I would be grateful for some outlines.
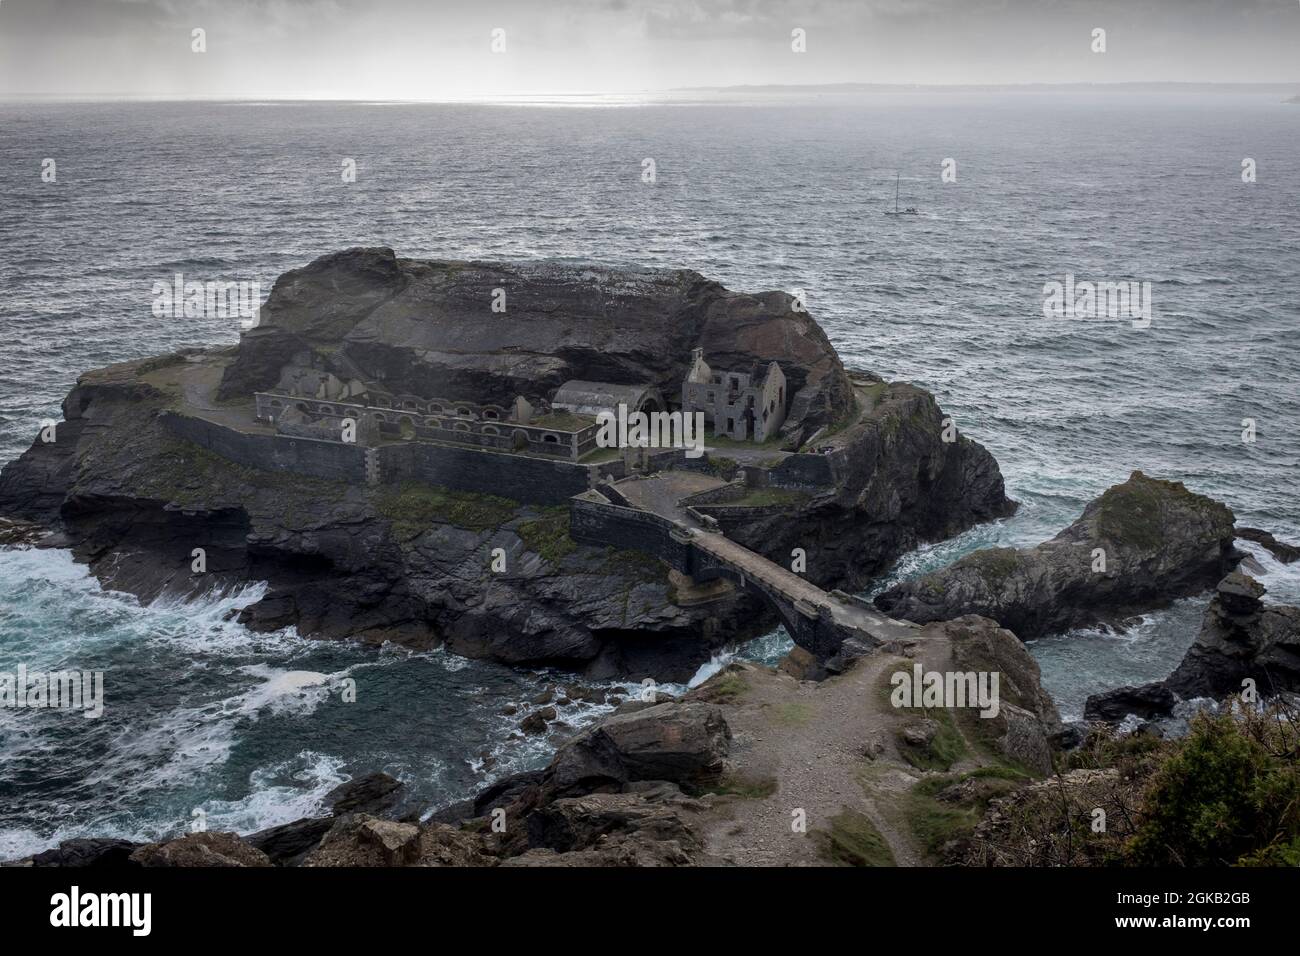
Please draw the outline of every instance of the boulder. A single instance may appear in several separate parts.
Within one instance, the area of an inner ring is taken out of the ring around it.
[[[690,787],[706,786],[721,774],[730,745],[730,731],[719,707],[695,702],[668,702],[632,712],[613,715],[561,747],[547,770],[545,786],[560,794],[590,790],[601,785],[617,786],[636,780],[664,780]]]
[[[56,848],[36,854],[32,857],[32,865],[39,867],[117,867],[138,865],[130,861],[131,854],[143,845],[126,840],[107,838],[83,838],[63,841]]]
[[[133,852],[130,857],[131,862],[146,867],[268,867],[273,864],[266,854],[244,842],[237,834],[226,832],[200,832],[188,834],[175,840],[144,845]]]
[[[974,613],[993,619],[1025,639],[1097,623],[1114,622],[1209,588],[1235,565],[1233,515],[1225,505],[1187,490],[1181,483],[1153,479],[1136,470],[1126,482],[1112,487],[1088,505],[1079,519],[1051,540],[1030,549],[995,548],[977,551],[938,571],[895,586],[875,598],[875,605],[889,615],[925,624]]]
[[[1137,686],[1127,686],[1089,696],[1085,703],[1084,718],[1089,721],[1120,722],[1131,714],[1145,720],[1168,716],[1178,702],[1178,697],[1162,682],[1152,682]]]
[[[318,845],[334,824],[334,819],[330,817],[301,819],[253,833],[244,838],[249,845],[262,852],[277,866],[297,866]]]
[[[361,813],[379,817],[399,805],[405,785],[387,773],[377,772],[347,781],[327,793],[323,799],[324,804],[331,808],[332,815],[339,816],[350,813]]]
[[[650,800],[642,793],[598,793],[577,797],[557,799],[526,817],[530,847],[543,847],[565,852],[593,847],[607,833],[636,834],[639,838],[655,842],[674,841],[680,846],[698,849],[698,842],[678,807]]]
[[[303,865],[310,867],[335,866],[401,866],[413,864],[419,859],[421,847],[421,828],[414,824],[385,820],[362,814],[352,814],[337,819],[318,847],[307,856]]]

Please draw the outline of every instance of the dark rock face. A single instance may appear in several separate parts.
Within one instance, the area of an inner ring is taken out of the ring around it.
[[[1088,697],[1085,704],[1084,719],[1090,721],[1119,722],[1131,714],[1146,720],[1169,715],[1178,702],[1178,697],[1160,681],[1136,686],[1127,686]]]
[[[1148,719],[1169,716],[1180,701],[1195,698],[1220,698],[1242,692],[1245,679],[1253,679],[1258,696],[1263,698],[1300,690],[1300,607],[1264,604],[1260,599],[1266,591],[1263,585],[1241,572],[1232,572],[1221,581],[1203,619],[1202,627],[1195,641],[1173,673],[1165,680],[1134,687],[1125,687],[1089,697],[1085,706],[1085,719],[1113,722],[1132,714]]]
[[[61,842],[57,848],[34,854],[31,865],[41,867],[116,867],[137,865],[130,861],[131,854],[143,845],[124,840],[108,838],[93,838],[89,839],[74,839]]]
[[[715,368],[747,370],[756,362],[779,361],[786,371],[793,403],[783,431],[788,435],[827,424],[848,410],[852,392],[839,360],[823,331],[805,312],[792,311],[793,298],[779,291],[753,295],[734,293],[690,270],[614,270],[598,266],[551,263],[518,264],[400,259],[389,248],[347,249],[280,276],[261,313],[261,325],[246,335],[222,383],[220,396],[232,399],[275,386],[282,365],[304,352],[314,354],[340,377],[383,381],[393,392],[507,404],[518,394],[545,400],[569,378],[656,386],[666,394],[679,394],[692,347],[702,347]],[[492,312],[495,289],[505,290],[506,312]]]
[[[1262,604],[1265,587],[1246,575],[1234,573],[1225,578],[1206,612],[1200,633],[1180,664],[1166,681],[1166,686],[1181,697],[1212,696],[1241,692],[1243,679],[1252,678],[1261,696],[1271,696],[1280,692],[1300,690],[1300,607]]]
[[[1271,553],[1276,558],[1283,563],[1291,563],[1300,558],[1300,548],[1278,540],[1273,534],[1261,529],[1245,527],[1237,527],[1236,532],[1237,537],[1258,543]]]
[[[925,623],[972,613],[992,618],[1024,639],[1124,617],[1206,589],[1232,568],[1238,556],[1233,548],[1233,514],[1224,505],[1189,491],[1180,483],[1149,478],[1136,470],[1125,483],[1112,487],[1088,505],[1081,517],[1053,539],[1027,551],[1002,548],[978,551],[937,572],[892,588],[875,598],[876,606],[889,615]],[[1093,570],[1098,564],[1097,548],[1104,552],[1104,570]]]

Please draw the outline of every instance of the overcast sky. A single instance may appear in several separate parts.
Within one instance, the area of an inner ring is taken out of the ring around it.
[[[513,93],[626,92],[715,85],[862,82],[887,83],[1026,83],[1150,81],[1289,82],[1300,78],[1300,0],[0,0],[0,96],[290,97],[439,99]],[[191,53],[191,30],[206,30],[207,53]],[[807,53],[791,52],[791,30],[806,30]],[[1091,52],[1093,28],[1106,29],[1106,53]],[[505,30],[505,53],[491,52],[492,29]]]

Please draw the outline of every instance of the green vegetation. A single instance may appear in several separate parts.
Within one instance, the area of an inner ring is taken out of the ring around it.
[[[622,455],[622,449],[615,447],[604,448],[598,447],[582,456],[579,461],[585,464],[598,464],[612,461],[620,459]]]
[[[790,701],[778,705],[774,710],[774,718],[778,723],[789,726],[797,726],[805,724],[812,718],[813,710],[809,704],[797,701]]]
[[[520,507],[519,503],[504,498],[476,493],[454,491],[446,488],[408,481],[391,488],[384,488],[373,493],[376,512],[392,521],[393,530],[403,537],[412,537],[421,533],[435,523],[446,523],[470,530],[481,531],[498,527],[512,518]]]
[[[910,743],[904,736],[899,735],[898,744],[900,753],[909,764],[920,770],[932,770],[945,771],[968,754],[966,743],[954,720],[952,713],[948,709],[933,708],[929,709],[909,709],[909,711],[933,720],[937,726],[935,734],[929,741],[919,744]]]
[[[555,563],[574,551],[577,546],[570,536],[570,524],[569,509],[565,506],[554,506],[543,509],[541,517],[522,522],[516,530],[528,549],[537,554],[550,563]]]
[[[668,581],[668,567],[657,558],[644,552],[631,549],[606,548],[607,567],[612,572],[637,578],[647,583],[659,583]]]
[[[709,454],[707,458],[709,469],[714,473],[725,479],[730,480],[739,471],[740,465],[733,459],[726,457]]]
[[[1293,720],[1272,720],[1251,716],[1238,720],[1229,715],[1211,717],[1203,715],[1195,719],[1189,734],[1155,772],[1145,792],[1143,819],[1126,850],[1131,864],[1149,866],[1300,865],[1300,731]]]
[[[769,448],[779,448],[783,440],[779,434],[768,438],[764,442],[743,441],[734,439],[727,436],[709,436],[705,442],[706,446],[727,449],[750,450]]]
[[[942,857],[945,845],[969,836],[992,800],[1013,790],[1027,779],[1022,773],[1003,767],[985,767],[966,773],[928,777],[915,785],[904,800],[904,813],[908,824],[919,844],[934,860]]]
[[[227,491],[251,488],[270,490],[292,496],[283,520],[291,526],[310,522],[312,516],[298,509],[297,502],[342,501],[350,487],[348,483],[315,478],[285,471],[270,471],[234,463],[196,444],[169,436],[160,442],[158,455],[151,458],[150,467],[139,475],[138,493],[186,507],[209,507]]]
[[[744,799],[762,799],[770,796],[776,792],[778,785],[775,777],[750,777],[738,774],[724,774],[715,786],[711,787],[709,792],[727,796],[734,796]]]
[[[720,704],[737,702],[750,690],[750,686],[742,674],[727,669],[714,676],[692,692],[692,697],[703,702]]]
[[[888,844],[866,815],[856,810],[846,809],[831,819],[830,831],[824,835],[823,856],[840,865],[862,867],[890,867],[898,865]]]
[[[751,490],[739,499],[720,503],[720,506],[738,506],[751,507],[774,506],[794,506],[803,504],[811,497],[807,492],[776,488],[757,488]]]
[[[1096,730],[1065,760],[1066,776],[1017,791],[1002,805],[997,823],[986,831],[971,862],[978,864],[1071,866],[1090,865],[1211,867],[1222,866],[1297,866],[1300,857],[1300,712],[1276,701],[1267,710],[1196,716],[1186,737],[1171,741],[1142,733],[1118,737],[1111,728]],[[1097,833],[1091,827],[1096,807],[1105,811],[1106,830]],[[927,809],[918,795],[918,814]]]
[[[545,415],[533,419],[529,422],[531,426],[565,432],[572,432],[581,430],[597,423],[595,419],[562,411],[553,411]]]
[[[1016,549],[1003,547],[977,552],[964,560],[981,571],[991,584],[999,585],[1023,567],[1023,558]]]

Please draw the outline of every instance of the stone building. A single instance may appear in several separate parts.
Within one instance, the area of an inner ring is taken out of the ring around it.
[[[628,413],[640,411],[651,412],[665,410],[665,402],[659,390],[649,385],[625,385],[579,380],[570,380],[561,385],[552,402],[554,410],[597,418],[602,412],[608,412],[617,416],[619,404],[625,405]]]
[[[682,387],[682,413],[703,412],[707,423],[712,423],[714,436],[725,436],[736,440],[762,442],[776,435],[784,421],[787,413],[785,376],[777,362],[772,361],[762,370],[757,363],[747,372],[715,371],[704,361],[703,350],[697,348],[692,351],[692,363]]]

